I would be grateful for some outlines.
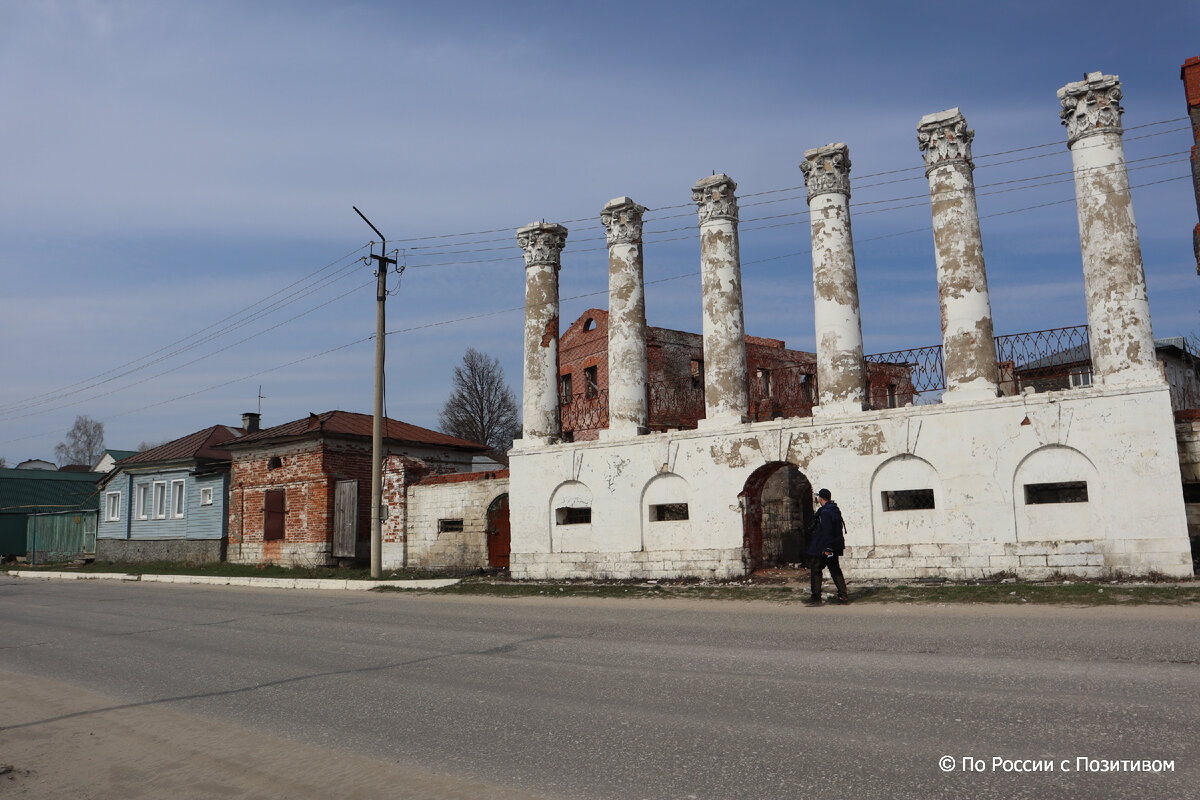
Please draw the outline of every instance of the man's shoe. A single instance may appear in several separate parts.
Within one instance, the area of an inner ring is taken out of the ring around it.
[[[850,599],[846,596],[838,596],[834,602],[840,605],[846,605],[850,604]]]
[[[803,602],[803,605],[811,607],[822,606],[822,599],[819,597],[811,597]]]

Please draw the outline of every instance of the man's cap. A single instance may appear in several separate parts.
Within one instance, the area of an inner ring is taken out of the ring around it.
[[[831,500],[831,492],[827,489],[823,488],[818,491],[818,497],[827,500]]]

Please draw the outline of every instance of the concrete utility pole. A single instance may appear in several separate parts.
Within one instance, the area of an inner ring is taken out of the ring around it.
[[[388,266],[397,264],[397,260],[386,257],[386,238],[357,208],[352,206],[356,212],[381,239],[381,255],[372,253],[369,258],[377,263],[377,320],[375,341],[374,396],[372,437],[371,516],[371,530],[370,553],[372,579],[380,579],[382,575],[382,519],[383,395],[385,352],[385,320],[386,282]]]

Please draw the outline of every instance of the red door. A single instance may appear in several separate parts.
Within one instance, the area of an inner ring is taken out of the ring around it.
[[[509,498],[506,493],[496,498],[490,505],[487,512],[487,534],[488,566],[495,568],[505,568],[509,567],[510,541],[509,508]]]

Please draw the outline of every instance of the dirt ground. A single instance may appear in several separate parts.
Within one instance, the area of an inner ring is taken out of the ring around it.
[[[409,798],[427,800],[477,799],[514,800],[535,796],[366,758],[328,748],[315,747],[220,722],[151,705],[129,706],[105,696],[49,680],[0,670],[0,798],[246,798],[313,798]]]

